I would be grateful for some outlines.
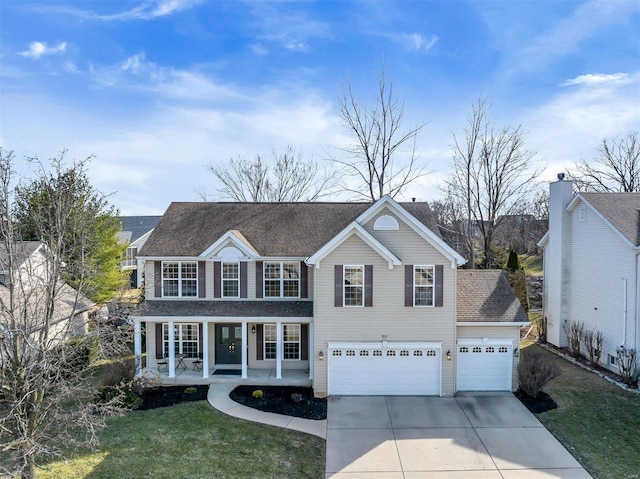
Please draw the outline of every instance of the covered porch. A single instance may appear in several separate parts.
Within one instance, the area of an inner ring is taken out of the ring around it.
[[[143,369],[155,370],[160,374],[164,384],[208,384],[218,382],[234,382],[250,384],[310,385],[313,378],[313,326],[311,302],[248,302],[206,301],[197,303],[157,302],[149,301],[143,314],[134,318],[134,351],[136,359]],[[249,316],[240,315],[245,308],[253,314]]]

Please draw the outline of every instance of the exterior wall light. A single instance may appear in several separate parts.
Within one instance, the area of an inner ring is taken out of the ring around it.
[[[251,329],[251,333],[254,334],[256,333],[256,328],[255,324],[254,324]]]
[[[446,358],[449,362],[452,358],[451,357],[451,352],[449,349],[446,353]]]
[[[321,349],[318,353],[318,358],[320,361],[324,360],[324,353]]]
[[[514,353],[513,353],[515,358],[518,358],[519,356],[519,350],[516,346],[516,348],[514,348]]]

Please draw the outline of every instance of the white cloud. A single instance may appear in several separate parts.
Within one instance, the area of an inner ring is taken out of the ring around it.
[[[203,2],[203,0],[147,0],[133,8],[120,12],[108,14],[100,14],[83,10],[77,10],[63,9],[67,12],[83,18],[106,21],[152,20],[156,18],[163,17],[195,7]]]
[[[28,50],[20,53],[21,56],[37,59],[44,55],[58,54],[65,52],[67,46],[67,42],[62,42],[55,46],[49,47],[46,42],[33,41],[35,42],[30,43]]]
[[[428,51],[439,41],[439,37],[436,34],[432,35],[430,39],[426,39],[425,37],[417,33],[412,33],[408,34],[399,34],[391,36],[394,40],[406,46],[407,49],[418,51]]]
[[[561,84],[561,86],[598,85],[608,83],[617,83],[621,84],[630,82],[633,79],[626,73],[618,73],[614,74],[589,74],[581,75],[575,78],[567,80]]]

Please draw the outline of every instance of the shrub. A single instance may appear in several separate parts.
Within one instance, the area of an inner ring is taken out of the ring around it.
[[[523,269],[520,263],[519,257],[518,256],[515,250],[511,249],[510,251],[508,260],[506,265],[506,269],[510,271],[519,271]]]
[[[587,352],[589,361],[592,365],[597,366],[599,363],[602,352],[603,342],[603,334],[599,331],[593,330],[585,330],[582,335],[582,341]]]
[[[628,385],[632,385],[635,381],[636,377],[635,371],[636,367],[636,349],[628,348],[621,346],[616,349],[617,357],[617,363],[623,382]]]
[[[558,376],[560,371],[558,366],[553,359],[542,351],[534,350],[524,354],[519,366],[519,372],[520,388],[524,393],[533,398],[537,397],[544,386],[551,380]]]
[[[188,395],[191,395],[197,392],[197,388],[195,387],[187,387],[186,389],[185,387],[184,393]]]
[[[262,390],[258,389],[259,390],[254,390],[252,393],[252,397],[256,399],[259,399],[263,397],[264,396],[264,392]]]
[[[569,354],[576,358],[580,356],[580,347],[584,329],[584,325],[577,321],[564,321],[563,329],[567,337]]]
[[[296,404],[297,404],[301,403],[304,399],[304,397],[302,394],[298,393],[292,393],[290,396],[291,401]]]
[[[114,385],[108,385],[100,387],[95,402],[104,404],[111,403],[118,408],[137,409],[143,402],[142,398],[134,392],[129,382],[123,381]]]

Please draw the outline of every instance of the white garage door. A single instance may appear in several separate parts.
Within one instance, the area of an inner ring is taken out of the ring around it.
[[[441,395],[441,343],[403,343],[387,342],[365,343],[336,343],[330,342],[328,350],[328,394],[333,395]]]
[[[481,340],[477,341],[459,341],[457,348],[457,391],[510,391],[512,387],[512,374],[513,346],[510,341],[500,340]]]

